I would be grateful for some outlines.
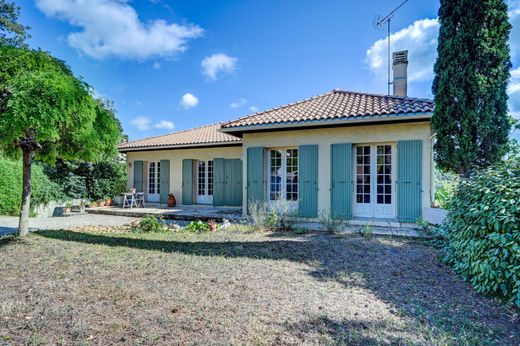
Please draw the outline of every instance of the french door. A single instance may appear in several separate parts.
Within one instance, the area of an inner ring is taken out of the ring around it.
[[[208,161],[199,160],[196,165],[197,169],[196,174],[196,192],[197,190],[196,199],[197,204],[213,204],[213,160],[206,160]]]
[[[391,144],[379,144],[375,145],[359,145],[355,147],[354,164],[355,189],[354,194],[354,216],[362,217],[385,218],[391,218],[395,217],[395,194],[394,190],[395,172],[394,146]]]
[[[149,162],[148,167],[148,181],[147,192],[148,190],[147,198],[149,202],[159,202],[160,198],[160,162]]]

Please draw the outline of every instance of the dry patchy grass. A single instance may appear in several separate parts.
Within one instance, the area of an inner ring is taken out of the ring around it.
[[[224,231],[213,234],[193,234],[183,232],[172,234],[97,233],[64,231],[44,231],[24,239],[0,243],[0,344],[211,344],[507,344],[520,344],[518,313],[494,300],[477,295],[447,268],[440,264],[438,251],[422,243],[410,240],[376,237],[369,240],[355,236],[265,234]]]

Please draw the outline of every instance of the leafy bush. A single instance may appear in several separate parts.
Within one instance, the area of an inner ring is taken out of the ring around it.
[[[520,159],[516,157],[477,173],[469,179],[461,181],[458,191],[453,198],[451,210],[445,222],[442,226],[443,232],[447,237],[446,254],[445,259],[453,268],[470,282],[479,293],[492,293],[505,298],[520,308]]]
[[[294,204],[285,200],[279,200],[271,207],[275,214],[277,218],[277,228],[282,231],[294,231],[295,229],[297,219],[298,215],[298,211],[297,208],[294,208]]]
[[[460,178],[455,174],[447,172],[443,172],[436,170],[435,173],[435,204],[445,209],[449,208],[449,203],[454,194],[456,193]]]
[[[276,226],[278,222],[277,214],[274,210],[269,208],[265,203],[254,202],[249,205],[248,210],[248,214],[247,219],[248,223],[252,226],[254,230],[259,231],[268,231],[273,230]]]
[[[340,226],[341,226],[343,221],[342,220],[333,218],[332,213],[330,210],[323,210],[319,212],[318,218],[320,223],[323,228],[329,233],[334,234],[338,231]]]
[[[138,233],[152,233],[167,232],[168,228],[162,219],[149,215],[147,215],[141,219],[137,225],[132,228],[132,231]]]
[[[185,228],[187,231],[194,232],[205,232],[209,231],[209,227],[207,223],[200,220],[196,220],[198,221],[193,221],[188,224]]]
[[[22,165],[21,161],[16,161],[0,158],[0,215],[19,215],[20,211],[22,194]],[[60,188],[57,184],[50,181],[48,177],[44,174],[43,169],[40,165],[34,164],[32,167],[32,183],[31,206],[32,207],[42,204],[46,204],[54,200],[58,200],[63,198],[63,194]]]
[[[117,159],[111,159],[97,163],[82,162],[76,161],[58,161],[55,166],[46,166],[46,172],[50,178],[61,186],[68,197],[73,198],[87,198],[91,200],[99,200],[119,194],[126,191],[127,179],[127,173],[125,164],[117,161]]]

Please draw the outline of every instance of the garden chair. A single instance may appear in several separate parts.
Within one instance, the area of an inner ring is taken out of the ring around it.
[[[123,196],[123,208],[127,207],[131,208],[135,206],[136,208],[137,206],[136,201],[133,193],[124,193]]]
[[[134,197],[135,202],[135,206],[138,207],[144,208],[145,207],[144,198],[144,194],[143,192],[139,192],[135,194],[135,199]]]

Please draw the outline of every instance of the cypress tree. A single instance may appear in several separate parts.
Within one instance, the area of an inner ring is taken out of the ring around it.
[[[435,76],[432,88],[436,104],[431,126],[436,131],[435,158],[441,169],[452,171],[466,177],[476,168],[484,167],[501,159],[506,150],[510,128],[507,105],[508,96],[506,91],[511,67],[508,39],[511,26],[508,20],[507,5],[504,0],[441,0],[439,12],[440,29],[437,50],[438,54],[434,69]]]

